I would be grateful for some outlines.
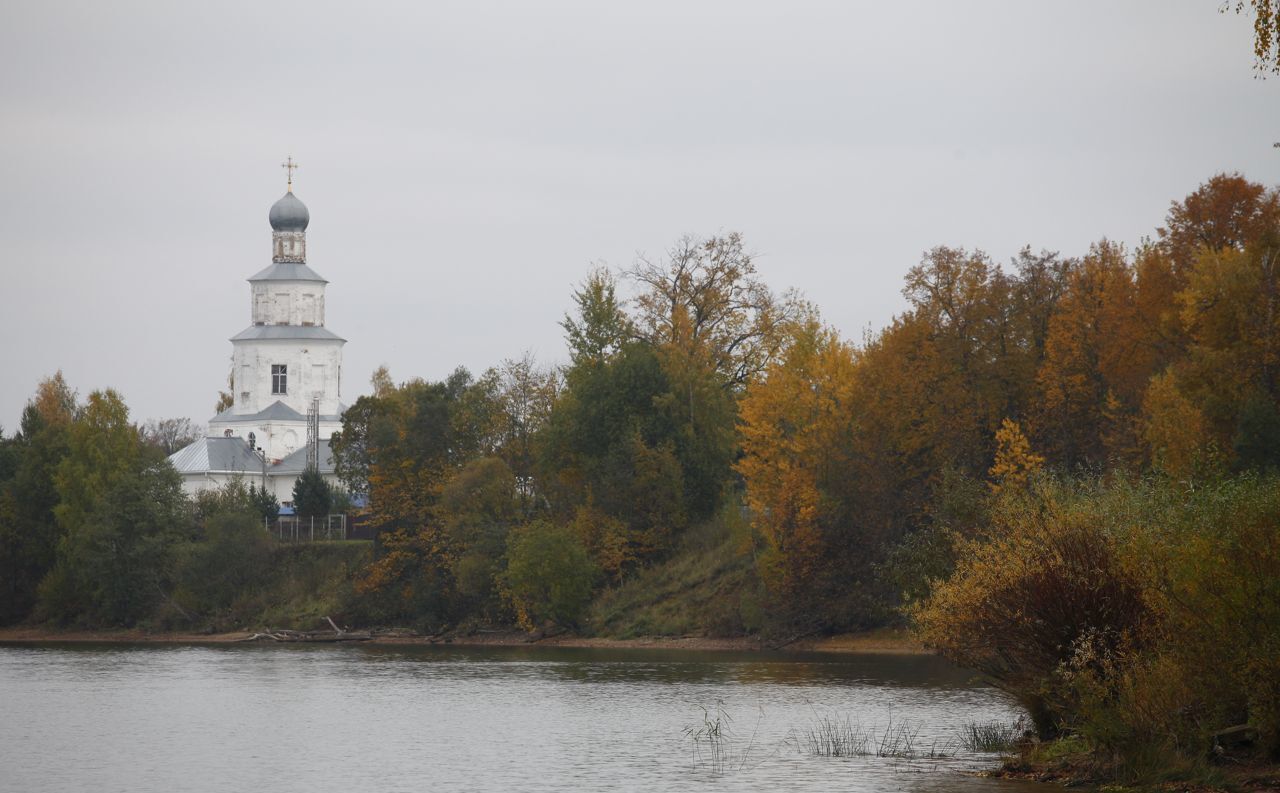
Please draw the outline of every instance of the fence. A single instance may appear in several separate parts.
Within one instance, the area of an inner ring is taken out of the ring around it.
[[[310,542],[326,540],[348,540],[348,531],[347,516],[343,514],[332,514],[318,517],[280,516],[273,524],[264,518],[264,525],[279,541],[296,542]]]

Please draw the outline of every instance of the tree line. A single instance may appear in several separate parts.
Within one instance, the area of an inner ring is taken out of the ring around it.
[[[233,601],[246,598],[268,578],[267,557],[273,556],[264,522],[276,518],[281,507],[273,494],[251,482],[236,480],[224,487],[188,497],[167,456],[203,436],[188,419],[170,419],[134,424],[122,396],[110,389],[93,391],[83,401],[59,372],[41,381],[23,412],[18,429],[11,437],[0,431],[0,626],[27,620],[86,627],[127,627],[141,624],[179,628],[203,627],[219,621]],[[299,478],[294,495],[295,507],[303,514],[325,514],[335,499],[343,500],[311,469]]]
[[[368,497],[367,519],[379,530],[372,559],[352,571],[343,607],[352,620],[437,630],[486,622],[579,626],[592,598],[680,555],[682,541],[700,526],[740,526],[723,552],[749,559],[766,618],[746,628],[785,635],[864,628],[899,621],[952,576],[973,542],[996,524],[992,510],[1045,478],[1152,477],[1185,487],[1273,469],[1280,460],[1276,250],[1280,249],[1280,195],[1237,174],[1219,174],[1170,206],[1163,226],[1134,249],[1103,238],[1078,257],[1025,248],[1004,264],[979,251],[940,247],[927,251],[904,279],[907,308],[882,330],[851,341],[823,322],[816,305],[765,285],[740,234],[683,238],[661,257],[593,271],[574,289],[572,309],[562,320],[570,362],[550,368],[525,355],[475,375],[461,368],[442,381],[394,380],[384,368],[373,374],[372,393],[353,403],[332,443],[338,473],[348,491]],[[175,427],[148,441],[113,391],[95,392],[82,406],[59,376],[42,383],[13,437],[0,437],[0,525],[7,622],[32,615],[128,625],[172,599],[178,588],[174,548],[209,542],[210,514],[183,502],[162,453]],[[235,493],[218,496],[244,514],[263,514]]]

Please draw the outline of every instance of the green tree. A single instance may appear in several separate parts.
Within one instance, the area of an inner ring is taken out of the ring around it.
[[[8,475],[0,476],[0,624],[7,624],[26,618],[36,605],[38,584],[54,565],[58,540],[62,533],[53,513],[59,499],[55,479],[58,467],[68,451],[68,432],[80,409],[75,395],[59,373],[40,382],[36,394],[23,411],[19,432],[6,442]]]
[[[606,267],[598,267],[590,273],[572,296],[577,309],[577,318],[567,313],[560,324],[565,331],[572,361],[575,366],[587,363],[604,361],[618,351],[622,344],[634,335],[634,329],[616,295],[616,279]]]
[[[657,355],[647,343],[628,341],[609,361],[585,363],[568,371],[566,389],[558,398],[539,444],[540,481],[552,500],[555,513],[564,521],[570,520],[579,507],[591,502],[609,515],[625,522],[632,557],[643,557],[668,548],[670,540],[687,525],[684,480],[696,460],[681,455],[679,422],[666,407],[671,385]],[[721,463],[727,474],[728,454]],[[652,490],[638,485],[643,479]]]
[[[265,485],[260,488],[255,485],[251,484],[249,490],[249,500],[253,508],[259,516],[269,521],[275,521],[279,515],[280,505],[274,493],[268,490]]]
[[[504,581],[508,597],[522,625],[530,630],[546,622],[568,627],[576,627],[590,600],[593,586],[599,571],[578,537],[571,529],[544,521],[537,521],[511,535]]]
[[[440,514],[450,551],[451,566],[459,594],[468,600],[471,608],[487,609],[492,614],[496,609],[495,581],[506,546],[507,535],[520,513],[515,477],[509,466],[499,457],[482,457],[469,462],[445,486],[441,495]]]
[[[308,467],[295,482],[293,490],[293,501],[295,510],[300,516],[309,517],[323,516],[328,515],[333,501],[333,493],[329,485],[315,468]]]
[[[258,514],[247,511],[224,511],[211,516],[205,524],[203,541],[191,545],[177,566],[175,599],[181,601],[187,611],[216,617],[227,610],[238,599],[251,595],[268,580],[273,543],[270,535],[264,528]]]
[[[1274,401],[1261,391],[1254,390],[1245,399],[1240,409],[1237,428],[1232,445],[1237,467],[1243,469],[1272,469],[1280,467],[1280,414]]]
[[[63,622],[75,621],[92,625],[131,625],[148,615],[170,582],[173,545],[186,533],[186,504],[178,474],[159,452],[143,444],[135,427],[128,422],[128,409],[114,390],[92,392],[81,416],[70,428],[68,454],[59,464],[55,479],[60,501],[54,511],[63,535],[58,542],[56,564],[40,585],[41,607],[48,616]]]

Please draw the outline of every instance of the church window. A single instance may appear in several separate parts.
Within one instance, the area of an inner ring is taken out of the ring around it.
[[[272,365],[271,369],[272,379],[272,393],[275,395],[282,395],[287,394],[287,365]]]

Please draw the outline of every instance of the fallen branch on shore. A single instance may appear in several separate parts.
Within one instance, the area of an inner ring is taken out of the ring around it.
[[[284,642],[333,642],[366,641],[373,639],[371,632],[354,632],[345,630],[340,627],[327,615],[324,619],[331,627],[332,631],[300,631],[284,629],[278,629],[274,630],[269,628],[265,631],[256,633],[238,641],[245,642],[261,642],[265,641]]]

